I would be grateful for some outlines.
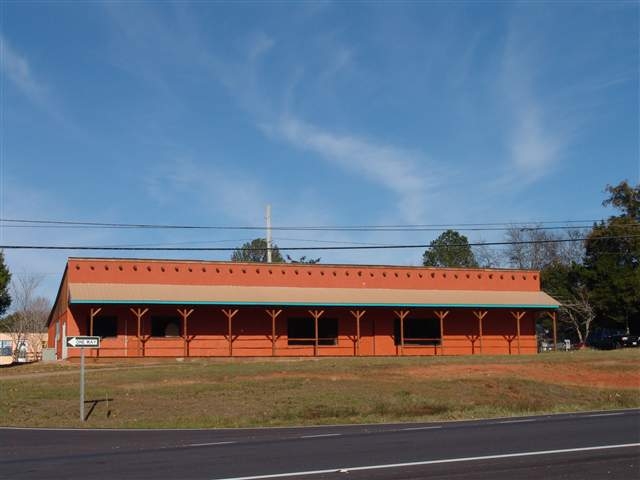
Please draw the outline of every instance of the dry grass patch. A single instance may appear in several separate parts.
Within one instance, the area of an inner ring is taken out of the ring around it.
[[[640,407],[640,350],[558,353],[522,357],[444,357],[277,359],[202,359],[151,361],[115,361],[93,364],[87,371],[86,399],[91,400],[111,400],[97,402],[89,420],[82,425],[78,420],[78,389],[79,369],[77,364],[36,365],[19,368],[20,374],[0,372],[0,418],[3,425],[115,427],[235,427],[370,422],[416,421],[491,417],[553,412]]]

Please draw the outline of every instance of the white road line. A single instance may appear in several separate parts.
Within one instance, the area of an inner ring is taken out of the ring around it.
[[[237,443],[238,442],[230,441],[224,441],[226,442],[221,442],[201,443],[188,444],[181,446],[184,447],[198,447],[207,446],[224,445]]]
[[[293,472],[265,475],[222,478],[216,480],[254,480],[316,475],[332,473],[347,473],[351,471],[361,471],[409,467],[462,462],[490,460],[534,456],[568,453],[603,450],[621,448],[640,447],[640,443],[631,443],[629,444],[607,445],[598,446],[555,450],[537,451],[495,455],[444,459],[392,464],[375,465],[354,467],[339,467],[331,469]]]
[[[585,415],[588,417],[598,417],[617,416],[622,415],[625,413],[623,412],[618,412],[614,413],[609,413],[593,414]]]
[[[405,428],[401,429],[401,431],[413,431],[422,430],[439,429],[443,427],[441,426],[427,426],[423,427],[419,427]]]
[[[299,438],[307,439],[311,438],[315,438],[330,437],[340,436],[343,434],[335,433],[331,433],[327,434],[320,434],[314,435],[302,436]]]
[[[497,422],[499,424],[505,424],[524,423],[537,421],[534,419],[522,419],[520,420],[508,420]]]

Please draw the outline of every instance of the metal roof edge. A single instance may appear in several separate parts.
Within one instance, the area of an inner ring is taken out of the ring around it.
[[[154,300],[71,300],[70,304],[82,305],[83,304],[101,304],[124,305],[130,304],[143,305],[230,305],[257,306],[311,306],[318,307],[322,306],[329,307],[354,307],[358,306],[371,307],[435,307],[440,308],[444,307],[457,308],[498,308],[502,309],[515,308],[538,309],[558,309],[560,305],[546,304],[548,305],[536,304],[454,304],[434,303],[430,304],[390,303],[324,303],[302,302],[232,302],[210,301],[178,301]]]

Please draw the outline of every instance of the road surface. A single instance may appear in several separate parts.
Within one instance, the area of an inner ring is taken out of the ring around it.
[[[258,429],[138,430],[13,429],[0,428],[0,479],[41,478],[88,479],[103,478],[195,479],[283,478],[330,479],[505,479],[520,478],[577,479],[602,478],[621,479],[640,478],[640,409],[470,421],[415,424],[364,425]]]

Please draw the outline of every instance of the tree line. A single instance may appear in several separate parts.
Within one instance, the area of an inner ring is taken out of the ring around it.
[[[621,330],[640,335],[640,184],[634,186],[625,181],[614,186],[608,185],[605,190],[608,195],[602,206],[612,206],[617,213],[585,230],[570,229],[563,233],[554,233],[537,224],[528,227],[514,226],[505,232],[505,248],[494,252],[484,246],[470,246],[467,237],[453,230],[447,230],[432,242],[423,256],[423,265],[442,267],[506,267],[541,270],[541,288],[562,303],[559,311],[561,324],[573,331],[578,341],[585,343],[595,327]]]

